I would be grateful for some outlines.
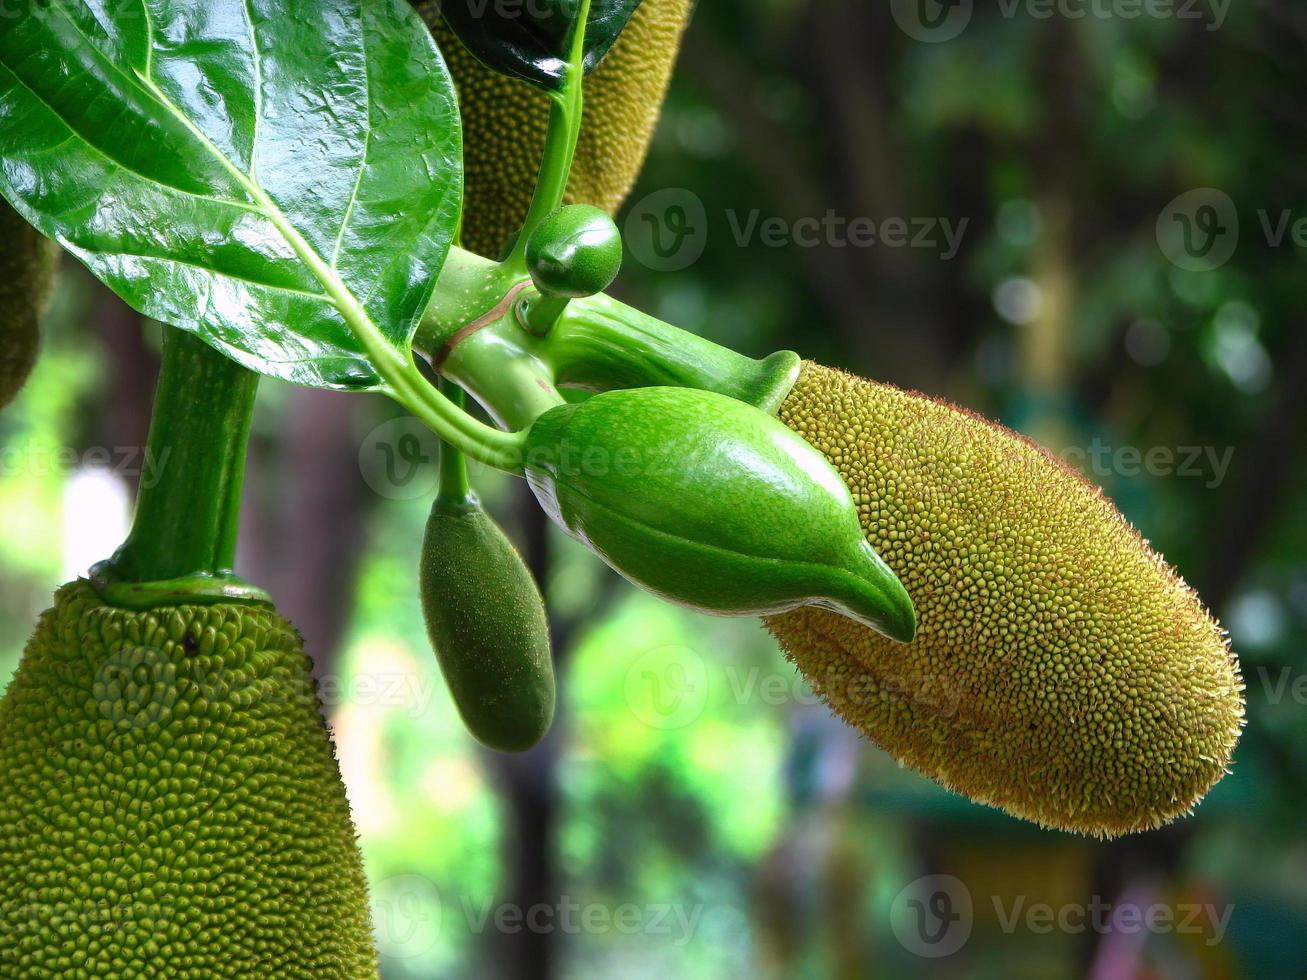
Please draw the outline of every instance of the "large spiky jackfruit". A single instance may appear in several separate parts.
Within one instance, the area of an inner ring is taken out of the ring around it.
[[[520,227],[528,210],[544,146],[550,103],[547,95],[523,81],[506,77],[481,66],[440,19],[438,2],[416,2],[416,6],[433,31],[456,87],[463,127],[465,200],[461,240],[464,247],[488,257],[498,258],[510,236]],[[682,34],[693,7],[693,0],[643,0],[603,62],[585,79],[583,120],[565,202],[591,204],[614,214],[628,194],[642,166],[663,103]]]
[[[969,796],[1044,825],[1106,837],[1151,828],[1187,812],[1225,772],[1243,722],[1243,684],[1225,635],[1190,589],[1094,486],[1027,439],[954,406],[808,363],[779,416],[829,457],[852,491],[868,539],[903,582],[918,611],[916,640],[902,646],[833,613],[807,608],[767,619],[768,627],[833,710],[902,762]]]
[[[237,605],[183,606],[138,613],[105,605],[85,581],[63,587],[39,623],[0,707],[0,973],[2,977],[164,977],[180,980],[221,977],[265,977],[346,980],[376,976],[366,886],[344,791],[300,637],[269,609]]]
[[[39,319],[49,295],[58,247],[23,219],[7,202],[0,198],[0,407],[7,405],[22,387],[36,360],[40,342]]]

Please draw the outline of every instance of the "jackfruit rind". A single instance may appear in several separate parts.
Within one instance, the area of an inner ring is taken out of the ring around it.
[[[541,162],[550,108],[550,96],[525,82],[497,73],[480,64],[439,17],[440,3],[420,2],[414,4],[432,30],[456,86],[463,129],[465,192],[461,245],[482,255],[497,259],[525,219]],[[591,204],[613,214],[625,199],[641,169],[663,103],[682,34],[693,7],[693,0],[643,0],[601,64],[585,79],[583,121],[564,202]]]
[[[1105,837],[1152,828],[1187,812],[1226,771],[1243,723],[1243,681],[1225,634],[1197,597],[1094,485],[1022,436],[951,405],[809,363],[780,411],[780,418],[826,454],[851,489],[867,538],[904,583],[920,618],[916,640],[902,646],[828,611],[806,608],[769,618],[766,626],[835,712],[896,758],[961,793],[1042,825]]]
[[[49,297],[58,246],[39,232],[16,212],[6,201],[0,198],[0,409],[8,404],[22,387],[36,360],[40,344],[39,319]]]
[[[0,708],[0,926],[0,977],[359,978],[377,976],[365,880],[346,799],[302,641],[289,624],[265,607],[223,605],[133,612],[104,605],[84,580],[64,586],[39,622]]]

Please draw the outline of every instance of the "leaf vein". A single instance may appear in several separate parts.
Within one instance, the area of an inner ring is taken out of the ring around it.
[[[331,305],[331,298],[326,294],[259,280],[248,277],[222,271],[196,261],[176,256],[151,254],[146,252],[134,252],[116,249],[106,249],[83,245],[73,240],[68,240],[68,244],[83,252],[170,263],[197,269],[208,274],[266,289],[298,296]]]
[[[330,261],[331,271],[336,272],[343,241],[351,220],[354,207],[358,197],[364,175],[367,169],[371,150],[373,129],[372,111],[375,103],[373,98],[371,65],[368,59],[366,25],[362,25],[359,33],[362,50],[365,79],[364,88],[368,104],[368,122],[363,151],[354,183],[333,249]]]

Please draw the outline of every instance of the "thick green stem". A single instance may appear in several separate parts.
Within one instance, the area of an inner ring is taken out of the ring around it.
[[[120,583],[146,583],[190,577],[229,577],[234,562],[247,444],[259,377],[233,362],[188,332],[167,330],[147,449],[158,468],[158,480],[141,486],[131,533],[112,560],[100,569]]]
[[[774,414],[796,381],[802,359],[791,351],[776,352],[762,359],[750,358],[659,320],[602,294],[573,300],[544,337],[524,328],[517,307],[529,292],[529,279],[515,278],[505,266],[453,248],[414,340],[414,348],[430,357],[442,374],[462,385],[507,429],[525,429],[543,412],[563,401],[556,387],[571,387],[594,391],[661,385],[702,388],[735,398]]]

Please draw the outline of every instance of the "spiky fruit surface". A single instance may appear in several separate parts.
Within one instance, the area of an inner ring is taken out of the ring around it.
[[[417,2],[416,7],[431,27],[453,78],[458,95],[463,126],[465,198],[462,245],[480,254],[496,259],[525,217],[539,170],[549,115],[549,97],[529,84],[494,73],[477,62],[439,18],[437,2]],[[628,194],[642,166],[655,127],[693,0],[643,0],[608,55],[585,80],[583,122],[566,197],[567,203],[592,204],[614,214]]]
[[[7,405],[22,387],[36,359],[39,347],[39,318],[48,297],[58,247],[29,224],[4,200],[0,198],[0,407]]]
[[[106,606],[84,581],[64,586],[40,621],[0,707],[0,912],[5,938],[0,944],[0,977],[155,977],[164,978],[265,977],[346,980],[376,976],[366,887],[347,802],[302,643],[292,627],[270,610],[246,606],[187,606],[139,613]]]
[[[1096,488],[1033,443],[995,424],[947,404],[808,363],[779,416],[827,455],[851,489],[868,539],[903,582],[916,607],[920,624],[915,641],[902,646],[833,613],[803,608],[766,621],[790,657],[834,710],[893,756],[955,790],[1044,825],[1105,837],[1155,827],[1187,811],[1225,772],[1243,722],[1242,678],[1223,632],[1195,595]]]

